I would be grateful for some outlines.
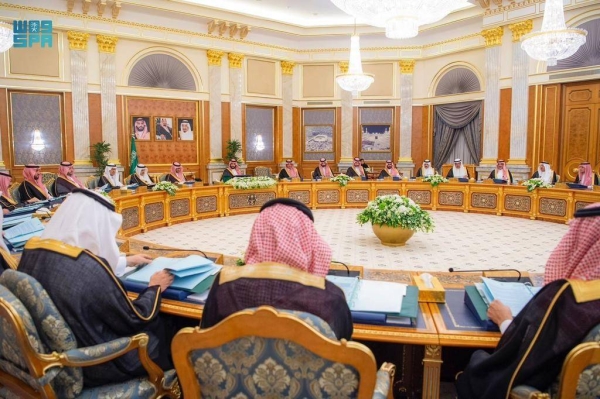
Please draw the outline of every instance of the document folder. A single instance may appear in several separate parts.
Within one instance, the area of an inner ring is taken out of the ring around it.
[[[486,304],[475,286],[465,286],[464,302],[467,308],[470,310],[474,317],[481,327],[488,331],[499,331],[498,326],[490,320],[488,319],[487,315],[488,305]]]

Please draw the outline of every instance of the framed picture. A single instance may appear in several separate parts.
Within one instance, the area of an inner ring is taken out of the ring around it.
[[[178,140],[183,141],[194,141],[194,122],[193,118],[177,118],[177,136]]]
[[[151,117],[147,116],[131,116],[131,131],[134,136],[136,140],[143,141],[147,141],[151,140],[151,132],[150,123]]]
[[[305,152],[334,152],[333,139],[333,125],[304,125]]]
[[[155,117],[155,139],[158,141],[173,140],[173,117],[166,117]]]
[[[391,124],[363,124],[361,127],[361,148],[362,152],[387,152],[391,151]]]

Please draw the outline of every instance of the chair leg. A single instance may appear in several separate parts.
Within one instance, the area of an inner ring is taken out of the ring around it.
[[[397,367],[393,364],[388,362],[384,362],[381,367],[381,369],[387,372],[388,372],[390,380],[390,387],[388,391],[387,398],[389,399],[393,399],[394,397],[393,393],[394,385],[394,380],[396,368]]]

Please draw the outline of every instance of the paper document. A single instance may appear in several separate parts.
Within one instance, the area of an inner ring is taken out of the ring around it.
[[[402,300],[406,293],[406,285],[398,283],[368,280],[361,280],[359,286],[359,290],[353,299],[353,301],[350,305],[351,310],[360,311],[386,313],[400,313],[402,306]]]
[[[343,290],[345,296],[348,303],[351,303],[353,297],[356,289],[359,283],[359,278],[357,277],[338,276],[332,275],[327,275],[326,279],[336,285]]]
[[[519,313],[537,292],[539,288],[530,286],[523,283],[513,282],[501,282],[488,278],[482,277],[487,296],[489,296],[491,300],[499,300],[511,309],[511,312],[514,318]]]
[[[31,234],[39,231],[43,231],[44,227],[41,222],[38,218],[32,218],[24,222],[19,224],[8,229],[4,231],[4,238],[12,242],[15,241],[21,241],[17,238],[21,236],[31,235]]]

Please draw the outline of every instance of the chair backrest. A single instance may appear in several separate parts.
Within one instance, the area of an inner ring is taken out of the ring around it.
[[[271,307],[264,306],[257,309],[249,309],[233,314],[215,326],[205,330],[198,328],[185,328],[176,335],[172,342],[172,354],[184,396],[197,398],[213,396],[217,392],[226,397],[242,396],[247,397],[267,396],[288,397],[371,397],[374,391],[377,371],[375,360],[369,349],[360,343],[334,340],[319,332],[305,321],[307,319],[326,333],[328,327],[324,321],[315,316],[303,317],[283,311],[278,311]]]
[[[600,384],[598,384],[598,375],[600,375],[600,323],[587,334],[583,342],[571,350],[564,361],[562,370],[559,379],[558,398],[596,398],[600,397]]]
[[[124,183],[127,185],[131,184],[131,181],[132,175],[127,176],[124,180]]]
[[[470,178],[476,178],[477,176],[476,169],[476,165],[474,164],[464,164],[464,165],[468,172]],[[440,174],[445,177],[450,170],[452,169],[453,165],[454,164],[443,164],[442,167]]]
[[[50,188],[50,186],[54,181],[56,179],[57,175],[56,173],[48,172],[41,172],[42,181],[47,188]]]
[[[166,180],[168,173],[162,173],[158,178],[158,182],[165,181],[166,181]]]
[[[0,274],[2,270],[7,270],[9,269],[16,270],[18,265],[17,261],[13,258],[11,254],[0,248]]]
[[[85,184],[88,189],[94,189],[97,187],[98,181],[99,178],[96,176],[90,176],[85,180]]]
[[[158,183],[160,181],[159,179],[162,174],[160,173],[148,173],[153,183]]]
[[[453,164],[443,164],[441,170],[440,174],[445,177],[450,170],[453,166]]]
[[[271,176],[271,169],[268,167],[261,166],[257,166],[254,170],[254,175],[257,176]]]
[[[21,203],[21,199],[20,197],[19,190],[18,190],[21,183],[15,182],[10,185],[9,190],[12,197],[17,203]]]

